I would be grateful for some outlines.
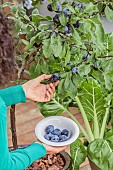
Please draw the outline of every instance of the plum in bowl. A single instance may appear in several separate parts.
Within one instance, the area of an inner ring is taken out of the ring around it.
[[[78,138],[79,134],[79,129],[77,124],[72,120],[68,118],[61,116],[51,116],[43,119],[39,122],[38,123],[35,128],[35,133],[38,139],[42,142],[51,146],[63,146],[68,145],[72,143]]]

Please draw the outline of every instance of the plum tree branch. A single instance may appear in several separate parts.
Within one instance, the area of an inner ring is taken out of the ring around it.
[[[98,58],[112,58],[113,56],[98,56]]]

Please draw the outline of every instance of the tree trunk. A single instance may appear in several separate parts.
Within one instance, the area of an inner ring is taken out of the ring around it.
[[[12,134],[12,141],[14,150],[18,148],[17,141],[16,129],[15,118],[15,105],[11,105],[10,114],[11,130]]]

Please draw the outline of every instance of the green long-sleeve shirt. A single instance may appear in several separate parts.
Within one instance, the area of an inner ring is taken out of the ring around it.
[[[9,153],[8,146],[7,127],[7,106],[8,106],[22,102],[26,103],[26,97],[23,89],[21,85],[17,85],[19,86],[15,86],[0,90],[0,170],[23,170],[31,164],[31,163],[40,158],[46,154],[46,150],[44,146],[40,144],[36,143],[31,144],[29,147],[22,149],[18,149],[14,151],[10,152]]]

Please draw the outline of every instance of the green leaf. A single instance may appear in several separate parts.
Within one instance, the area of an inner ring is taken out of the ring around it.
[[[22,42],[26,45],[30,44],[29,43],[29,41],[24,40],[26,39],[21,39]]]
[[[96,37],[96,41],[100,42],[100,43],[104,42],[104,37],[105,39],[104,35],[105,36],[104,30],[102,24],[96,24],[96,29],[95,33]]]
[[[83,32],[89,32],[91,29],[91,24],[92,24],[89,20],[85,20],[81,29],[83,29]]]
[[[69,86],[70,80],[70,75],[68,74],[65,79],[64,85],[64,89],[67,90]]]
[[[33,45],[36,41],[37,36],[38,35],[34,36],[30,39],[30,43],[26,44],[25,50],[28,50],[33,47]],[[25,42],[25,41],[24,40],[24,42]]]
[[[113,72],[113,59],[111,58],[112,59],[104,60],[103,59],[102,65],[101,63],[103,70],[104,68],[104,71],[106,74],[111,72],[112,70]]]
[[[102,24],[102,21],[100,19],[96,18],[90,18],[91,21],[93,21],[93,23],[98,24]]]
[[[82,44],[81,40],[81,36],[80,38],[79,34],[76,29],[72,26],[72,33],[73,39],[76,41],[74,42],[78,44],[76,45],[81,45]]]
[[[28,43],[24,49],[26,51],[32,48],[33,46],[33,44],[29,43],[29,45]]]
[[[71,24],[75,24],[79,19],[78,17],[73,14],[71,14],[71,16],[70,20]]]
[[[4,8],[8,6],[8,7],[12,7],[14,4],[15,3],[7,2],[5,3],[1,5],[0,4],[0,8]]]
[[[12,14],[16,14],[18,9],[19,8],[15,5],[14,4],[11,8],[11,12]]]
[[[51,57],[52,53],[51,48],[50,50],[50,46],[51,40],[49,39],[47,39],[43,41],[43,45],[42,50],[43,48],[43,53],[47,59],[48,58]]]
[[[61,80],[58,86],[58,94],[65,94],[65,91],[63,87],[64,87],[64,85],[65,79],[61,79]]]
[[[68,46],[67,52],[65,58],[65,67],[70,60],[71,56],[70,52],[70,48]]]
[[[52,18],[53,17],[47,16],[46,17],[47,21],[53,21]]]
[[[90,0],[90,4],[89,2],[85,7],[85,12],[88,13],[92,14],[95,10],[95,8],[92,2]]]
[[[40,75],[41,71],[41,68],[39,63],[37,62],[33,64],[30,68],[30,76],[31,78],[35,78]]]
[[[50,34],[50,33],[46,31],[42,31],[37,34],[38,40],[42,41],[43,40],[49,38]]]
[[[59,115],[65,111],[65,106],[66,108],[69,103],[67,102],[68,103],[63,103],[61,99],[58,97],[54,98],[49,102],[45,103],[38,103],[38,106],[41,113],[44,117],[52,116]]]
[[[50,25],[51,24],[40,24],[38,27],[39,30],[41,31],[49,29]]]
[[[37,8],[35,8],[32,12],[32,16],[35,15],[39,14],[39,12]]]
[[[65,26],[67,23],[67,17],[63,14],[65,13],[61,13],[59,18],[61,25]]]
[[[70,12],[71,11],[72,13],[76,13],[75,9],[69,4],[67,6]]]
[[[48,21],[48,19],[43,16],[39,14],[38,15],[38,10],[37,10],[33,12],[32,17],[32,21],[36,24],[34,25],[38,25],[41,21]]]
[[[71,144],[70,149],[70,151],[73,165],[72,163],[72,170],[79,170],[79,168],[82,162],[83,163],[85,161],[87,154],[87,153],[81,141],[79,140],[81,139],[77,139],[74,143]]]
[[[68,91],[68,95],[73,99],[75,99],[75,97],[77,93],[77,87],[76,87],[71,79],[71,77],[69,81],[69,86],[67,90]]]
[[[39,7],[41,5],[39,0],[38,1],[36,0],[32,0],[32,5],[36,7]]]
[[[37,25],[41,22],[39,21],[41,20],[37,19],[37,15],[39,15],[39,12],[37,8],[33,10],[32,13],[32,22],[36,25]]]
[[[80,76],[87,75],[88,75],[89,72],[90,74],[91,69],[90,65],[83,64],[79,66],[78,71],[78,72]]]
[[[113,10],[110,9],[109,6],[106,6],[105,10],[105,14],[108,20],[112,22],[113,20]]]
[[[104,137],[105,139],[109,137],[113,136],[113,128],[111,129],[107,129],[106,133],[105,131],[105,136]]]
[[[99,139],[95,140],[91,143],[89,144],[88,149],[88,156],[92,162],[93,161],[100,169],[105,170],[113,170],[113,160],[112,162],[113,158],[113,136],[109,137],[105,139]]]
[[[80,87],[78,88],[80,88],[81,85],[84,80],[83,81],[83,77],[78,76],[80,75],[74,74],[72,76],[72,81],[76,88]]]
[[[52,36],[51,38],[50,49],[53,53],[55,56],[55,57],[59,57],[62,51],[61,39],[60,36],[54,37],[56,36]]]
[[[106,102],[105,101],[104,97],[102,93],[102,90],[98,82],[92,78],[87,79],[89,80],[83,82],[81,86],[81,88],[79,92],[79,98],[83,108],[84,108],[84,110],[88,118],[88,120],[92,122],[92,129],[94,132],[94,137],[97,138],[99,137],[100,129],[102,125],[103,120],[106,112],[106,108],[104,106]]]
[[[66,48],[65,43],[62,48],[62,51],[60,55],[59,56],[60,59],[65,58],[66,54]]]
[[[29,22],[30,22],[30,18],[26,15],[24,15],[24,19]]]
[[[108,49],[111,51],[113,51],[113,33],[110,33],[108,36]]]
[[[105,81],[105,85],[106,89],[111,90],[112,88],[112,81],[109,75],[107,74],[105,74],[104,77]]]

